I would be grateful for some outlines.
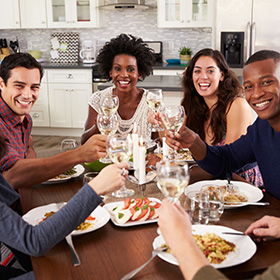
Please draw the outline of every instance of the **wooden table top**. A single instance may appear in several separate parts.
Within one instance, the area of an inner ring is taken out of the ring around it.
[[[157,223],[130,227],[117,227],[110,220],[105,226],[95,231],[85,234],[73,237],[73,242],[81,261],[81,266],[74,267],[72,262],[69,248],[65,241],[62,241],[42,257],[32,257],[32,262],[36,279],[119,279],[129,272],[142,264],[151,257],[153,239],[157,236]],[[21,189],[23,213],[25,213],[33,208],[55,202],[67,201],[82,187],[82,175],[80,178],[72,179],[64,183],[47,185],[45,184],[38,185],[31,188]],[[280,244],[280,240],[274,240],[257,244],[257,252],[250,260],[242,264],[220,270],[232,279],[243,279],[248,278],[262,271],[279,260]],[[227,209],[222,216],[219,224],[238,230],[243,231],[248,227],[250,223],[260,218],[264,215],[270,215],[279,216],[280,205],[280,201],[265,193],[262,201],[270,201],[270,206],[249,206],[232,209]],[[168,263],[157,257],[147,266],[132,279],[184,279],[178,267]],[[151,197],[164,198],[154,183],[146,186],[145,195]],[[142,193],[137,186],[128,182],[127,187],[135,189],[136,193],[135,197],[140,197]],[[116,200],[109,196],[105,199],[105,203]]]

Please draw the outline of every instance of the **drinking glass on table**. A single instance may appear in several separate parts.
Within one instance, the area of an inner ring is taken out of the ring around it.
[[[107,138],[107,153],[111,159],[114,163],[127,162],[128,162],[132,154],[132,140],[130,134],[120,135],[122,134],[116,134],[114,135],[109,135]],[[112,193],[113,196],[120,198],[131,196],[134,194],[134,190],[130,189],[127,189],[124,184],[118,191]]]
[[[179,165],[176,161],[168,159],[157,163],[157,185],[163,194],[168,200],[172,202],[176,202],[184,191],[187,186],[189,182],[189,171],[188,164]]]
[[[183,206],[185,210],[186,210],[190,217],[192,224],[208,224],[209,220],[210,211],[209,206],[209,197],[208,193],[197,190],[198,191],[191,191],[186,194],[186,198]]]
[[[102,98],[101,99],[100,103],[101,107],[101,110],[104,115],[108,117],[111,117],[116,113],[119,106],[119,99],[117,95],[107,95]]]
[[[162,115],[162,119],[165,126],[167,130],[171,132],[175,136],[178,132],[182,126],[184,122],[185,116],[185,111],[183,106],[178,106],[172,105],[174,106],[167,106],[163,108]],[[177,155],[177,151],[173,150],[170,156],[171,159],[175,159]]]
[[[62,140],[60,147],[60,150],[63,152],[73,150],[77,148],[78,146],[78,142],[74,139],[66,139]]]
[[[162,94],[162,90],[160,89],[149,89],[146,95],[146,100],[149,107],[153,112],[156,115],[160,108],[161,108],[163,96]],[[158,124],[152,126],[152,131],[155,132],[161,131],[163,130]]]
[[[111,135],[116,133],[119,123],[117,115],[115,114],[111,116],[107,116],[103,114],[99,113],[97,116],[97,126],[101,134],[106,135]],[[105,157],[100,159],[99,161],[103,163],[110,163],[112,162],[109,156],[107,154]]]
[[[200,192],[203,193],[201,192],[207,193],[207,194],[209,197],[209,210],[210,208],[209,221],[211,222],[215,222],[219,221],[220,218],[224,211],[224,200],[222,188],[221,186],[208,184],[201,187]]]

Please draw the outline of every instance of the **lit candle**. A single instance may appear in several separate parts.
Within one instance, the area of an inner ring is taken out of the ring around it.
[[[136,123],[134,123],[133,134],[132,132],[133,149],[133,167],[135,170],[139,168],[139,161],[138,156],[139,150],[138,152],[139,147],[137,129]]]
[[[169,155],[169,147],[166,143],[166,138],[164,137],[162,137],[162,146],[163,158],[167,158]]]
[[[146,180],[145,163],[146,149],[143,144],[143,138],[141,135],[140,139],[139,154],[139,184],[143,184],[147,181]]]

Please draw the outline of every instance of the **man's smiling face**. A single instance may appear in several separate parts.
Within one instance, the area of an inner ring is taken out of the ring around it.
[[[280,127],[280,62],[275,63],[274,59],[268,59],[251,63],[245,66],[243,72],[243,77],[246,99],[249,104],[258,115],[262,119],[267,119],[274,128],[278,127],[277,132]]]
[[[32,69],[28,69],[23,67],[17,67],[12,69],[8,80],[6,85],[0,76],[0,83],[1,95],[4,101],[15,114],[19,116],[20,120],[23,121],[25,115],[29,114],[33,106],[39,95],[40,83],[40,71],[36,68]]]

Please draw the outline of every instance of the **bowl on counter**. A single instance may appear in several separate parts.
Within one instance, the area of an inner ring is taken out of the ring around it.
[[[166,62],[169,64],[176,64],[180,65],[180,59],[166,59]]]

